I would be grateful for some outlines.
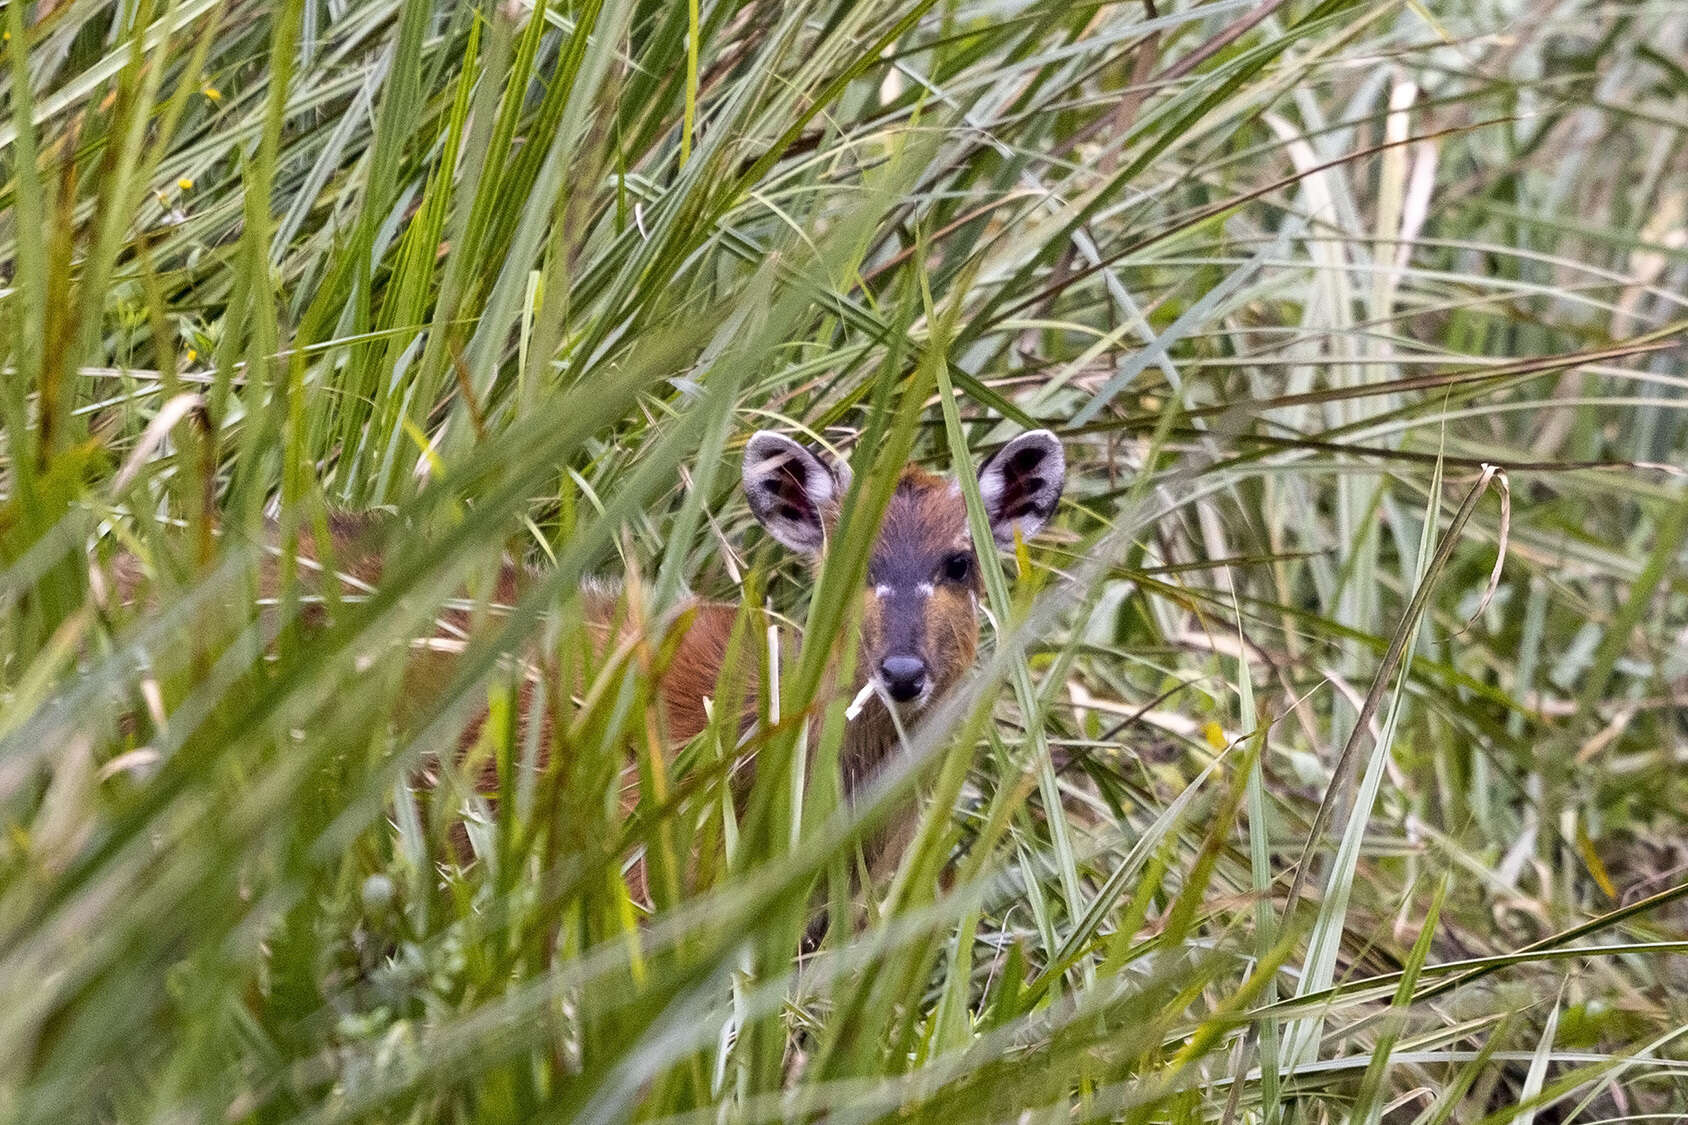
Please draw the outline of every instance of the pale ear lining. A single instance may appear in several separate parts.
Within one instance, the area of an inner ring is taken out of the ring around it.
[[[984,461],[979,470],[979,488],[995,539],[1001,547],[1012,546],[1016,530],[1025,539],[1039,532],[1053,516],[1063,490],[1065,469],[1064,454],[1057,438],[1049,430],[1034,430],[1018,436]]]
[[[775,539],[791,549],[804,553],[817,553],[825,543],[827,506],[837,502],[848,483],[847,469],[840,473],[804,446],[772,431],[757,431],[746,445],[742,469],[743,487],[753,514]]]

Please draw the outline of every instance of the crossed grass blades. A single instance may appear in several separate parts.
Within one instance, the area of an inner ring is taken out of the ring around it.
[[[836,3],[464,5],[41,0],[5,4],[0,152],[0,485],[0,1113],[12,1120],[669,1120],[1588,1121],[1688,1106],[1683,998],[1684,383],[1686,10],[1678,3]],[[1073,467],[1057,534],[987,574],[995,627],[983,667],[866,802],[843,810],[827,772],[846,702],[818,693],[827,654],[847,641],[862,544],[847,541],[815,582],[758,544],[726,471],[747,432],[768,425],[841,443],[871,499],[908,451],[943,469],[1033,423],[1061,432]],[[632,754],[653,771],[645,664],[594,662],[571,596],[587,573],[629,574],[654,619],[685,589],[772,603],[805,627],[802,655],[771,683],[748,809],[722,798],[736,748],[720,729],[684,748],[630,819],[616,810],[614,770]],[[305,630],[295,584],[263,615],[254,604],[265,516],[288,545],[332,506],[396,511],[384,581]],[[594,689],[553,701],[567,745],[546,770],[510,712],[521,653]],[[891,884],[850,902],[854,842],[896,803],[920,799],[923,829]],[[474,609],[453,678],[428,699],[399,695],[405,643],[462,598]],[[519,607],[487,605],[490,575],[508,550],[548,575]],[[681,874],[640,918],[619,874],[636,853]],[[142,596],[124,607],[88,571],[122,549],[146,561]],[[467,763],[436,757],[487,707],[492,719]],[[796,956],[814,906],[834,919],[818,952]],[[465,818],[482,860],[458,868],[450,834]],[[489,755],[506,781],[492,804],[470,784]]]

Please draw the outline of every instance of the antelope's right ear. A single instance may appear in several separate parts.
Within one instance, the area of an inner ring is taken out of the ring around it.
[[[758,430],[746,445],[742,471],[744,488],[753,514],[775,539],[793,550],[812,554],[822,550],[830,517],[829,506],[836,506],[849,486],[849,470],[841,466],[836,469],[819,455],[778,433]]]

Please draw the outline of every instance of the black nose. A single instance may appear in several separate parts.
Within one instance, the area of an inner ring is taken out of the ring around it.
[[[893,656],[885,659],[880,666],[881,677],[892,698],[899,702],[908,702],[921,694],[926,684],[927,669],[923,661],[916,657],[906,656]]]

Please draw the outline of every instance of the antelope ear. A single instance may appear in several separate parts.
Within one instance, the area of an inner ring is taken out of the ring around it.
[[[996,542],[1003,547],[1012,546],[1016,530],[1027,539],[1045,526],[1054,513],[1063,489],[1065,461],[1059,441],[1049,430],[1035,430],[1018,436],[986,459],[979,468],[979,487]]]
[[[784,436],[770,431],[757,431],[746,446],[742,471],[744,489],[753,514],[775,539],[794,550],[810,554],[821,551],[831,516],[828,506],[835,506],[849,486],[849,469],[834,466],[815,453]]]

